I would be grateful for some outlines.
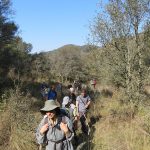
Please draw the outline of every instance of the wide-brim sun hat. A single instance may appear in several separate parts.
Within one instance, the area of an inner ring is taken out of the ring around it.
[[[70,101],[70,100],[69,96],[65,96],[63,99],[62,105],[65,105],[63,106],[67,105]]]
[[[60,107],[60,106],[56,100],[47,100],[45,103],[44,107],[41,109],[39,110],[42,112],[47,112],[55,109]]]

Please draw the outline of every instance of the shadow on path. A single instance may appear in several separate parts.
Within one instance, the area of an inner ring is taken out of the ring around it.
[[[88,123],[89,129],[90,131],[88,135],[82,134],[84,133],[80,133],[76,136],[78,137],[78,142],[77,147],[75,144],[75,150],[92,150],[94,147],[94,143],[92,143],[92,142],[94,135],[94,134],[96,130],[94,126],[95,123],[99,121],[102,116],[93,116],[90,118],[90,122]]]

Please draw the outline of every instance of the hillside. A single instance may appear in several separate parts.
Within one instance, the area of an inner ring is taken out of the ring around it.
[[[41,52],[43,53],[47,55],[47,54],[50,55],[54,54],[55,53],[60,53],[65,50],[67,52],[71,53],[73,51],[78,51],[79,53],[82,52],[86,52],[84,53],[89,52],[92,50],[92,46],[88,45],[78,46],[79,45],[67,44],[69,45],[65,45],[59,48],[52,50],[53,51]]]

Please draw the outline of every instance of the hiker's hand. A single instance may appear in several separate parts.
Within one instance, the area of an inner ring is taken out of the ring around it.
[[[65,133],[69,132],[69,131],[68,127],[66,123],[61,122],[60,125],[61,130],[65,132]]]
[[[45,125],[44,124],[40,130],[40,134],[44,134],[48,129],[48,125],[49,126],[47,122]]]
[[[71,136],[71,132],[70,132],[66,123],[61,122],[60,125],[61,130],[64,131],[66,137],[70,137]]]
[[[89,105],[85,105],[86,110],[87,109]]]

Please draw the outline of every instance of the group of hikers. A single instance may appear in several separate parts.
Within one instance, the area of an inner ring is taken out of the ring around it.
[[[37,128],[36,133],[36,137],[38,144],[46,146],[46,150],[73,150],[74,148],[72,142],[74,140],[77,146],[78,142],[78,138],[76,132],[78,129],[78,122],[80,122],[81,126],[82,133],[86,136],[88,136],[89,132],[89,128],[87,122],[87,110],[88,110],[91,103],[91,99],[87,92],[87,88],[82,88],[78,82],[78,86],[75,86],[76,82],[74,82],[73,85],[71,84],[67,86],[67,90],[62,94],[62,100],[58,101],[57,96],[58,92],[62,92],[62,84],[58,82],[56,86],[52,85],[50,88],[44,83],[42,84],[41,89],[41,93],[45,101],[44,107],[40,110],[43,115],[44,113],[44,116]]]

